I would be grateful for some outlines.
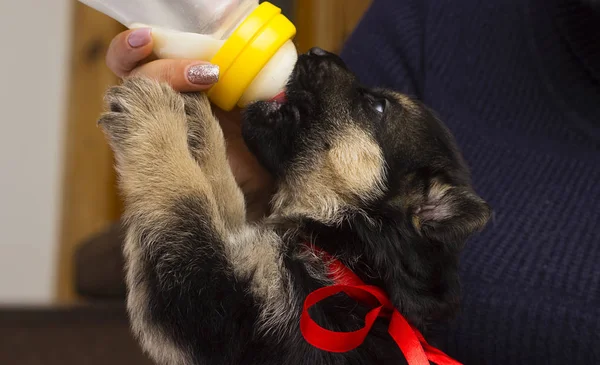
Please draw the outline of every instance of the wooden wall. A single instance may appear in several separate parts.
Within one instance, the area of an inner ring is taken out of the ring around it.
[[[314,46],[320,47],[331,52],[338,53],[346,39],[353,30],[360,19],[370,4],[372,0],[296,0],[295,22],[297,29],[297,33],[296,40],[299,52],[304,52]]]
[[[68,303],[77,299],[74,290],[73,255],[77,245],[119,218],[121,206],[116,187],[112,156],[103,136],[95,123],[103,108],[102,96],[107,87],[119,81],[105,66],[105,54],[111,39],[124,28],[114,20],[74,0],[74,22],[67,126],[65,168],[63,176],[61,228],[60,232],[57,295],[58,302]],[[298,29],[296,40],[299,52],[304,52],[314,45],[337,53],[345,40],[369,5],[371,0],[296,0],[293,19]]]
[[[57,288],[57,298],[59,302],[68,302],[75,299],[73,275],[73,254],[76,247],[81,241],[100,230],[119,217],[120,201],[117,195],[112,155],[101,131],[96,125],[96,121],[103,108],[103,94],[107,87],[119,81],[105,65],[105,54],[111,39],[124,29],[119,23],[75,0],[74,11],[74,23],[68,105],[67,124],[65,141],[66,145],[62,189],[62,211],[59,244],[59,258]]]

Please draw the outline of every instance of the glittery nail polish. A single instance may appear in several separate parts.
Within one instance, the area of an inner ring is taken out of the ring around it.
[[[189,82],[193,84],[204,85],[212,84],[217,82],[219,78],[219,66],[211,64],[198,64],[192,66],[188,68],[187,75]]]

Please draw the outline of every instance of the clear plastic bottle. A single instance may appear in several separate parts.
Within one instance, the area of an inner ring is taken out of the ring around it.
[[[154,44],[154,53],[160,58],[180,58],[210,61],[220,66],[220,80],[208,92],[208,96],[216,105],[225,110],[230,110],[237,105],[242,107],[253,101],[271,99],[283,91],[297,59],[297,52],[292,40],[295,34],[295,28],[291,22],[280,13],[280,9],[267,2],[259,4],[257,0],[78,0],[83,3],[113,18],[129,28],[151,27]]]

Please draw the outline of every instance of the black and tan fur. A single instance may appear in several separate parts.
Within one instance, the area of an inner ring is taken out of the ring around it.
[[[277,179],[269,216],[258,223],[247,223],[244,199],[228,166],[223,135],[204,95],[180,95],[165,85],[145,79],[130,79],[106,94],[110,109],[99,121],[115,153],[121,189],[126,203],[127,238],[125,248],[127,264],[128,306],[133,329],[146,352],[160,364],[312,364],[403,364],[403,357],[386,332],[386,321],[379,321],[363,345],[352,352],[337,354],[320,351],[306,343],[299,332],[299,317],[303,300],[310,291],[329,284],[323,259],[305,248],[308,241],[337,256],[368,283],[383,287],[406,318],[421,329],[455,314],[459,299],[458,254],[468,236],[484,227],[491,211],[470,186],[468,172],[448,131],[421,104],[395,92],[363,88],[338,57],[318,49],[301,56],[290,80],[285,104],[258,102],[246,109],[243,130],[244,139],[263,166]],[[358,318],[366,309],[341,294],[316,306],[310,314],[318,323],[332,330],[353,330],[362,324]]]

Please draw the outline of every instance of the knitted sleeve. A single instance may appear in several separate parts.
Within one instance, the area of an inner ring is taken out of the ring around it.
[[[372,4],[348,39],[342,51],[341,55],[350,69],[356,73],[361,82],[369,86],[386,87],[418,97],[422,96],[423,74],[423,36],[425,8],[427,2],[423,0],[374,0]]]

